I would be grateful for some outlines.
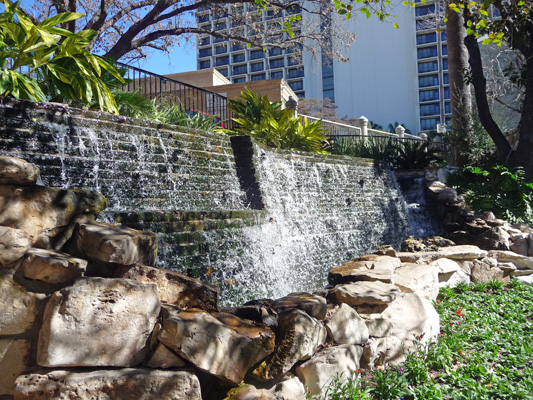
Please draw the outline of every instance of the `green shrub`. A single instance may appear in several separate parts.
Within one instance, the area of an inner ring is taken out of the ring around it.
[[[102,72],[106,71],[119,81],[124,82],[118,71],[105,61],[89,52],[86,47],[96,35],[95,31],[85,30],[75,33],[55,26],[80,18],[84,14],[74,13],[62,13],[45,20],[36,25],[18,9],[18,3],[11,4],[5,0],[5,10],[0,16],[0,96],[7,96],[34,101],[51,101],[88,106],[94,102],[102,110],[118,114],[116,102],[109,88],[102,79]]]
[[[523,222],[533,224],[533,182],[526,182],[524,172],[522,168],[509,169],[503,166],[496,166],[488,170],[477,167],[466,167],[448,177],[448,184],[465,195],[466,201],[476,212],[493,211],[496,216],[507,220],[513,223]]]
[[[293,109],[281,109],[281,102],[270,102],[266,96],[262,97],[246,88],[241,94],[241,98],[229,100],[229,109],[235,114],[232,119],[235,124],[233,130],[223,129],[221,131],[231,135],[248,135],[268,146],[282,149],[306,151],[321,153],[326,153],[327,137],[324,133],[325,129],[319,121],[309,122],[306,118],[302,121],[293,115]]]

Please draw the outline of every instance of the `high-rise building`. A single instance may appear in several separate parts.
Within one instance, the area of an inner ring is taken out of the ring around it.
[[[450,92],[448,83],[446,33],[442,23],[444,11],[436,0],[428,0],[424,4],[418,3],[415,8],[403,6],[400,0],[392,0],[392,13],[396,18],[382,22],[375,18],[366,19],[362,15],[347,21],[339,21],[348,30],[356,35],[355,41],[348,50],[347,61],[328,60],[326,55],[312,54],[301,47],[284,50],[275,48],[265,51],[260,48],[248,48],[243,44],[224,39],[199,35],[197,49],[198,69],[215,68],[233,82],[244,82],[277,78],[284,78],[299,97],[320,99],[328,97],[337,104],[337,116],[355,118],[363,115],[372,121],[385,127],[390,123],[402,123],[414,133],[436,130],[438,124],[448,123],[451,118]],[[223,32],[240,27],[238,15],[245,12],[257,13],[256,5],[242,4],[242,10],[235,14],[235,5],[216,13],[208,10],[197,12],[197,26]],[[269,11],[257,16],[259,22],[267,29],[281,29],[279,23],[283,18],[300,12],[302,20],[294,24],[293,29],[297,31],[306,24],[306,16],[298,7],[287,11]],[[245,35],[254,33],[243,30],[250,28],[241,27]],[[397,30],[393,25],[393,21],[400,25]],[[339,39],[332,37],[332,43]]]

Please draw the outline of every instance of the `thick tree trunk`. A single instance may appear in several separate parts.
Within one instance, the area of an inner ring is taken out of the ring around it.
[[[487,97],[486,86],[486,81],[483,70],[481,55],[477,38],[472,35],[467,35],[464,41],[469,55],[469,62],[471,75],[479,118],[481,123],[495,144],[503,163],[506,163],[511,151],[511,146],[492,117],[490,108]],[[468,10],[465,10],[464,18],[466,22],[468,18],[467,14]]]
[[[448,71],[452,112],[452,117],[453,129],[463,132],[466,134],[470,133],[472,129],[472,121],[471,117],[472,105],[472,96],[464,74],[468,69],[468,52],[464,43],[466,36],[466,31],[462,14],[449,10],[446,25],[448,57]]]

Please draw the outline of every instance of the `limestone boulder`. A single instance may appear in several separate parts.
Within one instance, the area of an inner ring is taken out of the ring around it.
[[[0,226],[0,264],[3,266],[7,266],[23,257],[31,246],[31,242],[29,236],[23,231],[19,229],[16,229],[5,226]],[[0,208],[0,214],[1,212],[1,206]]]
[[[369,338],[369,331],[365,322],[353,308],[343,303],[333,309],[328,317],[326,324],[326,328],[329,336],[338,344],[363,344],[367,342]]]
[[[382,312],[396,297],[400,291],[395,285],[378,282],[379,281],[371,282],[362,281],[343,285],[338,285],[330,291],[330,296],[333,301],[338,304],[345,303],[353,307],[360,313]]]
[[[385,362],[399,362],[403,361],[406,351],[413,349],[413,341],[418,339],[422,343],[435,339],[440,331],[440,319],[438,314],[430,301],[414,293],[406,293],[397,297],[381,315],[381,317],[388,320],[394,326],[392,336],[398,339],[401,345],[394,348],[388,351],[385,357]]]
[[[29,292],[17,283],[11,279],[6,277],[0,277],[0,335],[15,335],[23,333],[31,329],[33,326],[40,307],[40,302],[36,294]]]
[[[85,372],[79,372],[75,370],[64,370],[42,371],[20,376],[16,381],[15,400],[53,400],[57,399],[72,400],[87,400],[102,399],[125,400],[159,400],[163,399],[202,400],[199,380],[192,370],[171,370],[167,371],[136,368],[113,370],[100,370]]]
[[[394,276],[394,284],[399,287],[401,291],[409,293],[416,293],[425,298],[432,301],[437,298],[439,290],[439,272],[438,268],[432,265],[428,265],[408,263],[404,263],[401,267],[396,270]]]
[[[529,234],[523,233],[519,234],[521,235],[513,235],[516,237],[511,237],[512,241],[512,243],[510,246],[510,250],[513,252],[524,256],[528,256],[529,246]]]
[[[325,342],[327,334],[326,330],[321,322],[298,309],[288,309],[281,312],[278,316],[278,326],[276,330],[276,346],[274,352],[252,372],[253,377],[261,381],[273,379],[287,372],[293,367],[296,362],[307,359],[313,355],[318,347]]]
[[[441,258],[446,258],[454,260],[470,260],[477,259],[485,257],[488,253],[487,251],[483,250],[476,246],[470,245],[459,245],[457,246],[452,246],[440,248],[438,252]]]
[[[488,283],[494,280],[505,282],[509,281],[509,278],[504,278],[504,271],[497,267],[491,267],[490,265],[480,262],[476,262],[473,266],[471,272],[471,278],[473,282],[478,283]]]
[[[491,257],[496,259],[499,263],[506,262],[510,262],[514,264],[518,269],[533,269],[533,257],[525,256],[509,251],[498,251],[494,250],[489,253]]]
[[[217,310],[218,291],[217,287],[169,270],[139,264],[125,265],[115,263],[93,262],[90,273],[105,277],[130,279],[140,283],[148,283],[155,284],[158,288],[160,298],[162,303],[176,306],[183,309],[190,308],[200,308],[208,310]]]
[[[154,352],[150,357],[146,365],[151,368],[157,369],[176,368],[183,367],[186,365],[185,361],[174,352],[167,347],[160,343],[159,343],[156,348]]]
[[[327,303],[324,297],[313,294],[302,292],[295,292],[274,301],[272,307],[278,311],[294,308],[304,311],[310,316],[319,320],[324,320],[327,310]]]
[[[510,236],[508,232],[502,227],[496,226],[484,232],[476,237],[472,243],[485,250],[510,250]]]
[[[141,362],[145,355],[147,341],[157,321],[160,309],[160,303],[157,288],[154,284],[142,284],[124,279],[81,278],[71,286],[54,293],[46,305],[37,350],[37,361],[39,365],[49,367],[79,367],[102,366],[125,367],[134,366]]]
[[[526,276],[517,276],[517,280],[527,285],[532,285],[533,283],[533,275],[528,275]]]
[[[378,317],[371,318],[364,320],[368,330],[370,337],[376,338],[389,337],[392,333],[393,327],[392,323],[388,320],[384,318]]]
[[[302,382],[295,376],[290,373],[287,373],[278,379],[268,382],[263,390],[265,390],[270,393],[273,394],[276,400],[300,400],[304,399],[306,395],[305,388]]]
[[[189,309],[172,315],[164,321],[163,329],[159,332],[158,339],[165,345],[193,364],[197,368],[215,376],[224,381],[234,384],[240,383],[250,368],[274,351],[275,337],[273,332],[267,327],[259,326],[230,314],[222,313],[211,313],[198,309]]]
[[[8,226],[12,228],[19,229],[27,233],[34,247],[59,250],[70,237],[76,224],[94,221],[98,215],[107,205],[107,199],[100,194],[92,191],[63,189],[38,186],[19,187],[7,185],[8,186],[0,186],[0,225]]]
[[[338,267],[331,268],[328,275],[328,282],[333,285],[363,281],[380,281],[386,283],[392,283],[392,278],[394,270],[400,267],[401,263],[400,259],[384,255],[369,255],[348,262]]]
[[[234,315],[240,318],[249,320],[267,325],[269,328],[274,329],[277,327],[277,313],[270,306],[252,305],[244,305],[242,306],[230,307],[218,308],[222,312],[226,312]]]
[[[470,275],[466,273],[456,261],[445,258],[443,258],[432,262],[428,265],[438,269],[438,275],[439,287],[448,287],[455,288],[459,283],[470,284]]]
[[[158,244],[157,235],[153,232],[137,230],[105,223],[79,224],[73,233],[72,241],[69,246],[69,253],[91,260],[122,264],[123,265],[141,264],[151,266],[155,266]]]
[[[224,400],[277,400],[275,395],[263,389],[259,389],[254,386],[250,384],[242,384],[237,387],[229,390]]]
[[[0,339],[0,371],[3,371],[0,375],[0,399],[5,395],[13,395],[15,388],[15,379],[31,367],[31,358],[30,354],[31,344],[30,340],[24,339],[9,339]]]
[[[0,156],[0,185],[10,185],[25,186],[34,185],[38,180],[40,173],[39,168],[33,164],[18,158],[7,156]]]
[[[360,363],[363,351],[362,347],[355,345],[341,345],[323,349],[314,355],[311,359],[296,367],[296,373],[298,377],[313,395],[319,396],[320,399],[325,399],[329,387],[334,379],[338,379],[341,383],[346,381],[350,376],[351,372],[360,368]]]
[[[390,335],[392,336],[377,338],[371,338],[369,342],[364,346],[363,353],[361,360],[361,368],[373,368],[381,366],[388,362],[388,354],[402,354],[403,350],[403,343],[398,337]],[[393,362],[397,364],[399,362]],[[400,362],[401,358],[399,358]]]
[[[66,284],[71,282],[84,275],[87,267],[87,261],[82,259],[77,258],[65,253],[58,252],[42,249],[32,248],[27,253],[22,263],[23,272],[25,277],[29,279],[39,280],[51,284]]]

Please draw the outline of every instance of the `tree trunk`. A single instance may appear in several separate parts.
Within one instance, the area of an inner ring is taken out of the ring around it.
[[[461,14],[450,10],[448,13],[446,26],[448,57],[448,71],[452,113],[452,117],[453,129],[469,134],[472,130],[472,122],[471,118],[472,102],[470,87],[467,82],[464,74],[468,69],[468,52],[464,43],[466,36],[466,31],[463,18]]]
[[[477,38],[473,35],[467,35],[464,41],[469,55],[469,61],[472,83],[474,90],[478,113],[481,123],[495,144],[499,154],[503,163],[505,163],[511,151],[511,146],[492,117],[491,111],[488,102],[486,88],[486,81],[483,70],[481,55]],[[469,10],[465,9],[464,18],[466,23],[468,19],[467,14]]]

